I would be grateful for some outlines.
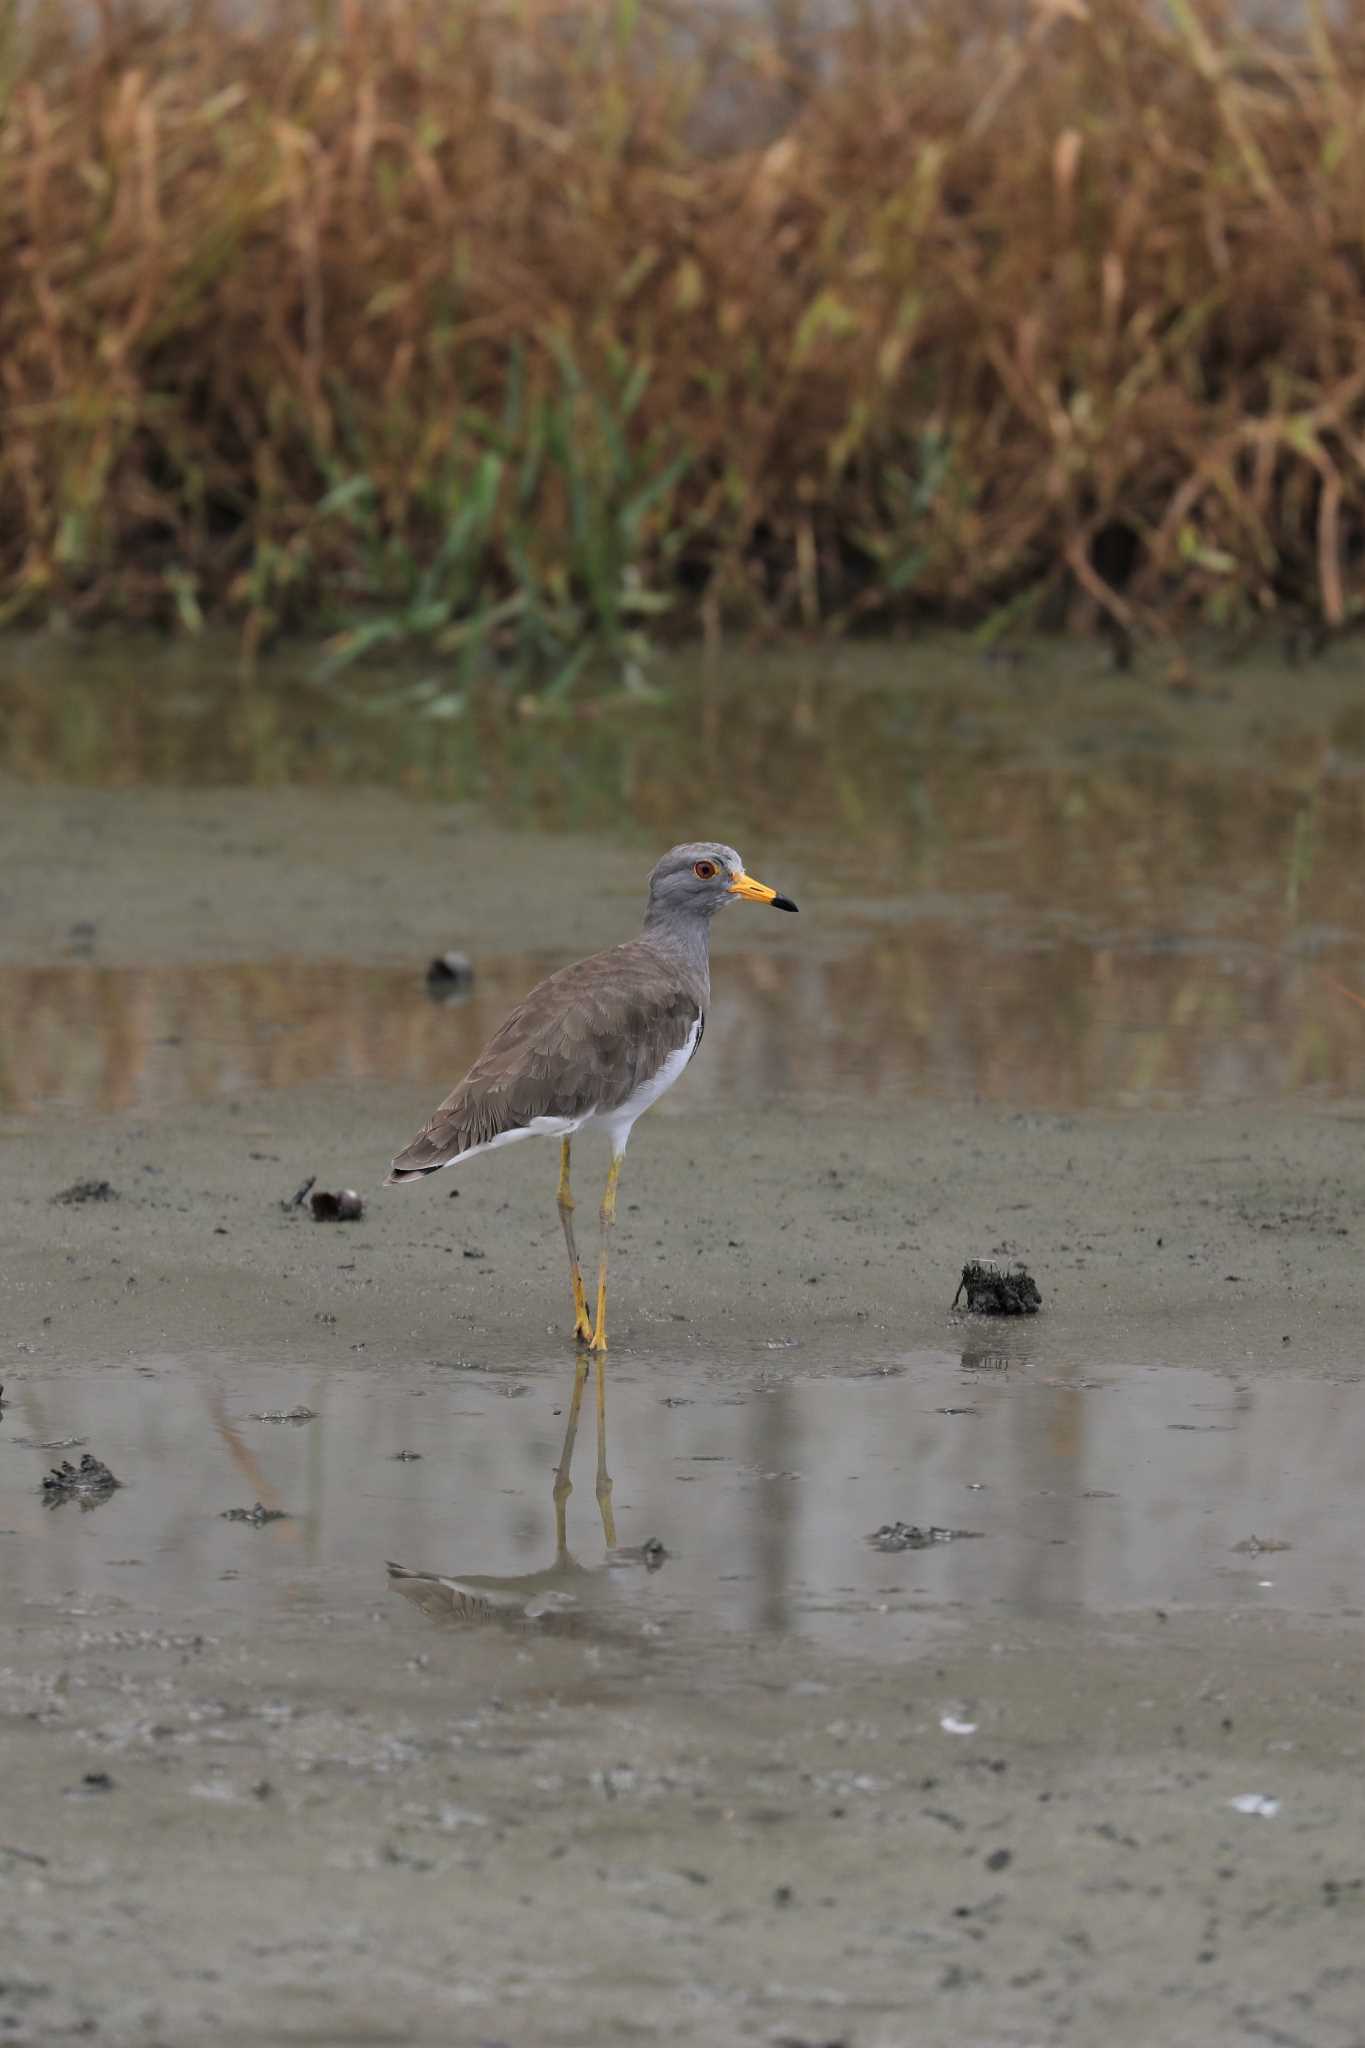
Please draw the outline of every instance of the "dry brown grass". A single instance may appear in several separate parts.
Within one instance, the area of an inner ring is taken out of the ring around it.
[[[833,628],[925,618],[1102,621],[1123,632],[1249,622],[1287,608],[1339,628],[1360,613],[1365,513],[1365,25],[1313,3],[1296,44],[1249,38],[1214,0],[1040,0],[939,0],[863,11],[857,27],[796,62],[759,36],[695,38],[660,0],[347,0],[316,8],[275,0],[250,32],[193,6],[177,19],[107,0],[100,32],[83,40],[52,1],[4,36],[0,292],[0,609],[5,617],[240,619],[249,645],[285,627],[351,622],[337,652],[417,638],[468,664],[496,645],[568,683],[589,647],[631,662],[665,604],[673,627]]]

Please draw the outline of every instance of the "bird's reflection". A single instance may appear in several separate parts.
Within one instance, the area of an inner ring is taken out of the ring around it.
[[[467,1624],[493,1621],[536,1625],[540,1630],[568,1634],[590,1632],[600,1626],[608,1574],[601,1566],[585,1567],[569,1552],[567,1533],[567,1505],[573,1489],[571,1470],[590,1365],[586,1356],[577,1360],[563,1443],[552,1486],[555,1545],[553,1561],[541,1570],[520,1575],[446,1574],[412,1570],[391,1561],[387,1567],[392,1587],[434,1620]],[[663,1559],[662,1547],[650,1543],[637,1550],[618,1549],[612,1496],[613,1485],[607,1464],[605,1361],[600,1356],[595,1360],[597,1443],[595,1491],[606,1553],[603,1563],[613,1567],[640,1565],[652,1571]]]

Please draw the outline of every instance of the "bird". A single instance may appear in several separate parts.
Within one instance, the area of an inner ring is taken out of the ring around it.
[[[607,1351],[606,1312],[608,1251],[623,1160],[634,1122],[678,1080],[701,1044],[710,994],[709,947],[712,919],[728,905],[743,901],[795,913],[797,904],[748,874],[737,850],[721,842],[701,841],[676,845],[659,859],[649,877],[644,924],[637,937],[558,970],[537,984],[509,1015],[468,1071],[407,1146],[393,1158],[384,1186],[406,1185],[533,1135],[559,1139],[561,1148],[557,1204],[569,1260],[576,1341],[601,1357]],[[602,1126],[609,1140],[610,1164],[600,1207],[601,1235],[595,1313],[590,1319],[572,1220],[575,1206],[570,1183],[571,1139],[588,1126]]]

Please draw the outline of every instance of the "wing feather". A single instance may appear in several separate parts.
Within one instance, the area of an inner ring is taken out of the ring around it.
[[[557,971],[538,984],[510,1013],[469,1070],[392,1164],[389,1183],[422,1176],[453,1162],[474,1147],[530,1126],[537,1118],[581,1119],[594,1111],[617,1109],[684,1044],[702,1012],[701,992],[679,983],[652,948],[636,940]]]

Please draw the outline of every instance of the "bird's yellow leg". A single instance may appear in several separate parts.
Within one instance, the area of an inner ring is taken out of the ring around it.
[[[600,1215],[602,1231],[602,1242],[600,1251],[595,1325],[591,1337],[591,1349],[601,1354],[607,1350],[606,1327],[606,1290],[609,1234],[614,1223],[617,1190],[623,1155],[618,1154],[612,1159],[602,1200]]]
[[[588,1370],[587,1358],[581,1358],[577,1364],[566,1429],[559,1463],[556,1469],[552,1493],[555,1517],[556,1561],[562,1562],[567,1551],[566,1518],[567,1501],[572,1491],[571,1467],[582,1401]]]
[[[564,1137],[561,1149],[561,1171],[557,1199],[569,1257],[575,1319],[575,1335],[579,1342],[590,1342],[592,1335],[592,1326],[588,1315],[581,1267],[576,1248],[572,1219],[574,1204],[570,1187],[570,1138]]]
[[[616,1532],[612,1499],[612,1483],[606,1464],[606,1430],[605,1365],[603,1353],[599,1352],[596,1361],[597,1453],[596,1493],[602,1524],[605,1543],[610,1550],[616,1547]]]

